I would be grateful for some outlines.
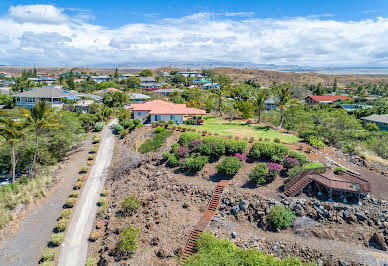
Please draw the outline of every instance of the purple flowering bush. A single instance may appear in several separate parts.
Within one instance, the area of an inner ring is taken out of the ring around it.
[[[267,162],[268,170],[268,176],[267,181],[272,181],[277,174],[281,171],[283,167],[280,164],[276,163],[269,162],[268,164]]]
[[[246,161],[247,157],[245,154],[235,153],[234,155],[238,158],[240,158],[238,159],[242,162]]]
[[[287,157],[283,160],[283,164],[285,168],[289,169],[299,165],[300,164],[298,160],[291,157]]]
[[[184,146],[180,146],[178,149],[178,155],[182,158],[186,157],[188,156],[190,151],[189,148],[188,148]]]
[[[190,146],[191,147],[194,149],[198,149],[203,143],[203,140],[201,139],[197,139],[199,140],[195,140],[191,141]]]

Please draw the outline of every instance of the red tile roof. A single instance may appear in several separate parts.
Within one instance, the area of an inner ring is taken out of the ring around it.
[[[308,96],[305,98],[310,98],[314,100],[314,101],[321,102],[331,102],[340,101],[344,101],[351,98],[347,96]]]
[[[149,114],[166,115],[203,115],[207,113],[203,110],[198,109],[194,108],[190,108],[186,107],[186,104],[175,104],[173,103],[160,100],[155,100],[141,104],[131,104],[130,106],[130,110],[133,111],[149,111]]]

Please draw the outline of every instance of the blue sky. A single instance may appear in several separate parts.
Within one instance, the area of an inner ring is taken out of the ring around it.
[[[322,66],[388,66],[388,1],[383,0],[357,1],[342,0],[310,1],[165,1],[121,1],[64,0],[58,1],[0,0],[0,64],[43,65],[81,65],[133,65],[150,62],[166,63],[183,62],[197,63],[218,62],[242,62],[263,64]]]
[[[150,22],[158,19],[182,17],[201,12],[208,12],[219,13],[230,12],[236,13],[241,12],[252,13],[252,17],[263,18],[273,18],[317,16],[321,15],[322,17],[333,18],[337,20],[358,20],[367,18],[388,17],[388,1],[382,0],[327,0],[323,1],[301,0],[246,1],[214,0],[208,1],[204,0],[198,1],[160,1],[156,0],[132,1],[117,0],[113,1],[97,0],[84,0],[80,1],[72,0],[52,1],[2,0],[0,3],[0,9],[5,15],[9,7],[13,5],[42,4],[50,4],[58,7],[68,9],[64,11],[70,14],[80,12],[88,13],[94,17],[94,23],[108,27],[116,27],[130,23],[139,23]]]

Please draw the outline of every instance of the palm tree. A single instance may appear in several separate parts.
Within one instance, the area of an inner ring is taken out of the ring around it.
[[[292,104],[292,97],[293,91],[289,88],[285,86],[277,86],[275,91],[274,96],[275,105],[279,108],[281,116],[280,121],[279,128],[282,128],[284,119],[284,113],[287,108]]]
[[[265,91],[259,91],[255,96],[255,100],[254,102],[256,106],[256,110],[257,110],[259,116],[258,123],[261,123],[261,118],[262,112],[265,108],[265,102],[268,98],[268,93]]]
[[[12,175],[12,182],[15,182],[16,176],[16,164],[15,147],[17,142],[24,137],[23,123],[20,121],[15,120],[11,118],[5,117],[0,117],[0,137],[1,137],[6,140],[5,141],[9,143],[11,147],[11,153]]]
[[[54,117],[55,114],[52,108],[50,108],[46,105],[45,101],[38,101],[32,109],[30,110],[25,109],[24,113],[26,120],[26,124],[35,129],[35,151],[33,159],[31,166],[29,170],[29,177],[31,176],[32,172],[35,167],[39,146],[39,138],[42,130],[46,128],[58,127],[59,125],[58,121]]]
[[[227,75],[225,74],[220,74],[217,76],[213,76],[211,77],[212,81],[212,93],[217,97],[218,101],[218,110],[220,114],[220,116],[223,116],[222,105],[223,97],[225,97],[228,95],[230,88],[232,79]],[[214,80],[218,81],[219,87],[215,88],[213,88],[214,84]]]

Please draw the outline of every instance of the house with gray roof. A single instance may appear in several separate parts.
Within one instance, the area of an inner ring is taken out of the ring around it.
[[[19,93],[11,95],[12,97],[16,98],[16,106],[30,108],[34,106],[36,102],[44,100],[49,107],[62,107],[63,103],[62,99],[64,99],[70,94],[62,90],[60,86],[43,86],[41,87],[36,87],[24,92]]]
[[[136,102],[144,102],[150,100],[151,98],[150,96],[140,93],[134,93],[132,94],[131,94],[129,98],[131,102],[135,103]]]
[[[276,106],[274,98],[270,97],[264,101],[266,111],[267,110],[277,109],[277,104]]]
[[[360,118],[363,120],[367,123],[374,123],[381,129],[379,130],[388,131],[388,114],[376,115],[378,114],[373,114],[371,115],[366,117]]]

